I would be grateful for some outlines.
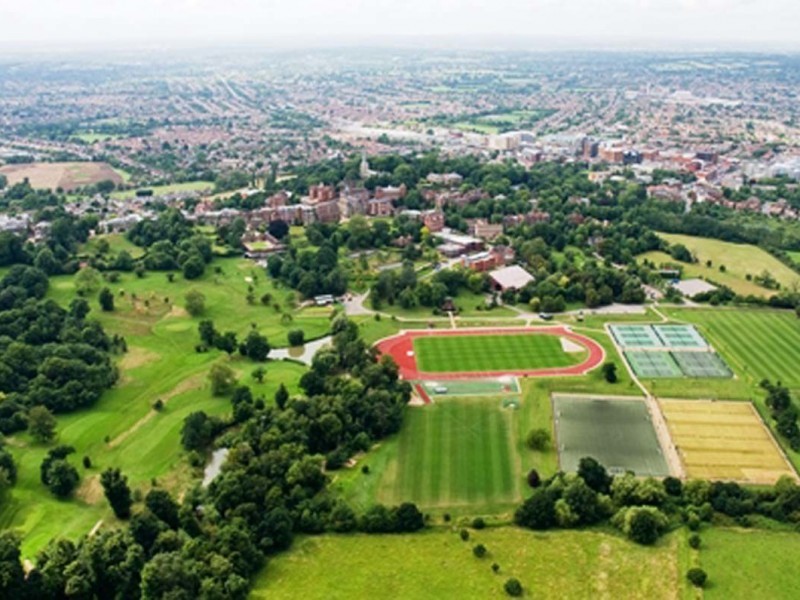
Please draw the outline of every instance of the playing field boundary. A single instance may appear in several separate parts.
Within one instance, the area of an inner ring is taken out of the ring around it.
[[[586,336],[574,332],[566,326],[548,326],[544,327],[510,327],[472,328],[441,330],[405,330],[376,342],[375,347],[380,354],[390,355],[398,365],[400,377],[406,380],[447,380],[477,378],[487,378],[511,375],[526,377],[551,377],[584,375],[601,365],[606,356],[604,348],[596,341]],[[584,347],[589,354],[582,363],[575,365],[537,369],[517,369],[486,371],[444,372],[424,372],[419,370],[413,345],[416,338],[439,336],[519,335],[521,334],[544,335],[564,337]]]

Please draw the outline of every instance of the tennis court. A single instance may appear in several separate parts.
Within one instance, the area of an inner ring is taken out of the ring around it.
[[[662,477],[670,474],[645,404],[641,399],[620,400],[602,399],[573,396],[553,395],[553,401],[560,468],[568,472],[576,471],[581,458],[593,457],[613,473],[632,471],[637,475]]]
[[[648,325],[610,325],[610,331],[621,348],[662,348],[663,344],[656,334],[652,326]]]
[[[708,343],[693,325],[656,325],[652,327],[663,345],[672,348],[708,348]]]
[[[682,377],[682,371],[669,352],[665,351],[625,351],[624,356],[638,377],[651,378]]]
[[[677,351],[671,353],[683,373],[687,377],[710,378],[727,378],[732,376],[732,373],[720,356],[712,352],[684,352]]]

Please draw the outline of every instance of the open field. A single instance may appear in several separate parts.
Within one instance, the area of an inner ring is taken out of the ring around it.
[[[712,527],[702,533],[703,544],[700,554],[700,564],[710,575],[704,594],[705,599],[748,600],[756,598],[768,598],[772,600],[788,600],[796,598],[800,583],[800,575],[796,567],[800,559],[800,536],[795,532],[779,532],[759,530],[726,529],[718,527]]]
[[[422,337],[414,340],[414,348],[420,370],[429,372],[523,370],[567,366],[578,362],[586,353],[568,354],[564,352],[557,336],[520,335],[486,335],[431,337]]]
[[[90,409],[58,417],[58,443],[73,445],[77,452],[69,459],[80,471],[83,483],[72,500],[59,501],[50,495],[38,480],[39,466],[49,447],[34,443],[27,434],[18,434],[6,440],[19,466],[19,480],[0,505],[0,528],[17,529],[23,537],[23,556],[31,559],[46,541],[58,535],[74,539],[87,532],[101,519],[107,527],[116,523],[98,484],[99,472],[110,466],[121,468],[133,487],[146,491],[155,477],[163,488],[180,493],[196,476],[186,464],[180,442],[180,429],[186,415],[200,409],[213,416],[230,413],[229,399],[212,397],[206,377],[210,366],[217,361],[229,362],[242,380],[270,402],[280,382],[294,391],[305,368],[290,362],[266,363],[267,375],[262,385],[250,377],[255,363],[238,358],[231,360],[219,352],[195,353],[197,321],[180,308],[184,292],[194,287],[207,295],[207,315],[214,319],[220,329],[235,329],[241,336],[254,321],[275,346],[287,346],[286,332],[295,326],[304,330],[308,339],[328,332],[328,314],[317,309],[295,311],[292,323],[281,323],[281,314],[271,307],[249,306],[243,298],[251,264],[239,259],[219,259],[214,263],[223,267],[223,275],[208,275],[191,283],[178,276],[171,285],[162,274],[149,273],[142,280],[128,273],[112,289],[126,288],[126,298],[116,297],[116,311],[102,314],[93,298],[91,315],[101,321],[109,334],[125,335],[130,350],[119,359],[120,381]],[[53,277],[48,295],[65,306],[74,295],[73,276]],[[255,286],[259,295],[269,290],[282,302],[284,293],[273,288],[263,276]],[[161,296],[166,288],[179,306],[164,303]],[[88,471],[80,465],[83,456],[90,456],[93,466]],[[158,398],[166,404],[160,413],[151,408]],[[132,301],[129,294],[134,290],[140,300]],[[145,298],[153,300],[148,308],[142,303]]]
[[[144,255],[144,249],[134,244],[127,239],[124,234],[108,234],[104,235],[99,235],[91,237],[88,241],[79,248],[78,255],[96,255],[98,252],[98,245],[101,240],[107,241],[109,245],[109,255],[115,255],[124,250],[128,252],[132,258],[137,259]]]
[[[800,251],[789,251],[791,252],[787,252],[787,253],[791,259],[795,264],[800,265]]]
[[[798,393],[800,388],[800,321],[792,311],[733,309],[696,309],[690,310],[672,309],[667,312],[671,317],[697,324],[705,336],[739,377],[743,378],[754,388],[764,378],[781,382]]]
[[[654,547],[638,546],[617,536],[591,531],[572,531],[535,533],[510,527],[473,531],[469,542],[462,542],[455,531],[439,530],[407,535],[360,535],[307,537],[296,541],[292,550],[274,558],[257,578],[252,598],[352,599],[386,597],[408,599],[451,598],[506,598],[502,586],[508,577],[518,577],[530,598],[622,598],[655,600],[678,598],[683,585],[678,556],[678,535],[667,536]],[[471,550],[475,543],[484,543],[489,553],[485,559],[476,559]],[[500,574],[494,574],[490,568],[493,561],[500,565]]]
[[[197,325],[201,319],[212,319],[219,330],[233,330],[240,336],[244,336],[254,324],[259,331],[268,337],[272,347],[288,346],[287,333],[293,329],[303,329],[307,341],[328,333],[330,309],[295,309],[294,304],[297,294],[286,288],[280,288],[254,263],[240,258],[217,258],[209,265],[201,278],[189,282],[178,272],[173,282],[169,282],[164,272],[148,272],[142,279],[131,273],[121,273],[119,281],[112,284],[103,282],[89,298],[90,305],[95,309],[93,316],[98,319],[111,331],[124,333],[145,332],[156,323],[170,331],[187,334],[196,343]],[[76,296],[74,275],[52,277],[48,295],[65,307]],[[193,289],[199,291],[206,297],[206,310],[199,318],[189,317],[184,308],[186,293]],[[115,294],[115,312],[101,313],[95,297],[102,287],[107,285]],[[249,304],[246,299],[249,284],[253,286],[256,299],[255,304]],[[269,305],[263,305],[259,299],[265,294],[272,296]],[[221,274],[214,274],[215,266],[223,269]]]
[[[615,400],[557,395],[553,397],[555,416],[556,439],[561,470],[576,472],[580,458],[589,456],[595,458],[612,472],[633,471],[636,475],[662,477],[668,475],[669,471],[645,404],[639,399]]]
[[[397,504],[404,501],[412,501],[425,508],[464,505],[478,506],[513,503],[519,499],[518,462],[515,458],[514,421],[514,409],[502,408],[502,400],[494,396],[443,400],[425,407],[407,409],[403,428],[398,437],[396,455],[388,464],[378,488],[378,500],[386,504]]]
[[[778,259],[756,246],[744,244],[734,244],[713,239],[674,234],[658,233],[660,237],[672,244],[684,244],[696,257],[699,262],[691,264],[679,263],[683,268],[685,277],[698,277],[727,286],[742,295],[772,296],[777,292],[762,287],[745,278],[748,274],[754,277],[766,270],[784,287],[800,281],[800,275],[782,263]],[[651,252],[639,256],[640,260],[647,259],[657,264],[677,262],[664,252]],[[725,273],[718,270],[721,265],[726,267]],[[712,266],[705,266],[708,260],[712,260]]]
[[[747,402],[728,402],[689,400],[659,400],[669,430],[689,477],[708,479],[727,479],[751,483],[772,484],[782,475],[795,475],[751,404]]]
[[[17,184],[27,177],[32,187],[50,189],[61,188],[68,191],[78,187],[94,184],[104,180],[111,180],[116,184],[123,183],[123,176],[106,163],[100,162],[63,162],[61,163],[34,163],[0,166],[0,174],[6,175],[10,185]]]
[[[210,192],[213,188],[213,182],[201,181],[194,181],[192,182],[178,183],[159,186],[144,186],[140,189],[147,189],[153,191],[153,197],[184,192],[195,192],[206,191]],[[116,191],[111,193],[111,198],[121,200],[125,200],[134,198],[136,194],[136,190],[125,190],[123,191]]]

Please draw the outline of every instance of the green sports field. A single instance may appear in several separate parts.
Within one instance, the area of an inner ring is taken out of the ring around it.
[[[443,507],[464,505],[483,506],[512,503],[519,498],[518,472],[513,409],[502,409],[502,399],[495,397],[446,399],[428,406],[407,409],[404,425],[398,437],[396,451],[383,472],[377,495],[379,501],[390,504],[411,500],[423,507]]]
[[[506,335],[478,335],[421,337],[414,340],[414,349],[419,370],[423,372],[469,372],[536,369],[569,366],[577,363],[586,356],[586,352],[564,353],[558,336],[529,334],[510,334]]]
[[[564,471],[576,471],[581,458],[591,456],[613,471],[631,471],[640,476],[665,476],[669,473],[645,404],[639,400],[617,400],[593,399],[554,395],[553,399],[560,465]]]
[[[754,386],[764,378],[782,383],[796,392],[800,390],[800,321],[793,311],[720,309],[714,310],[670,310],[671,315],[697,324],[704,335],[735,372]]]

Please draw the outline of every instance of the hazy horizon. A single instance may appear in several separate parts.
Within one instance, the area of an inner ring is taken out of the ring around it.
[[[614,50],[729,51],[800,51],[796,25],[800,20],[800,4],[789,0],[572,0],[568,1],[546,0],[412,0],[402,3],[379,0],[297,0],[287,3],[228,0],[223,3],[206,0],[141,0],[135,4],[124,0],[34,0],[25,4],[0,0],[0,21],[4,30],[0,47],[21,52],[107,48],[265,47],[288,48],[347,46],[411,46],[418,44],[455,48],[515,48],[569,50],[605,48]]]

